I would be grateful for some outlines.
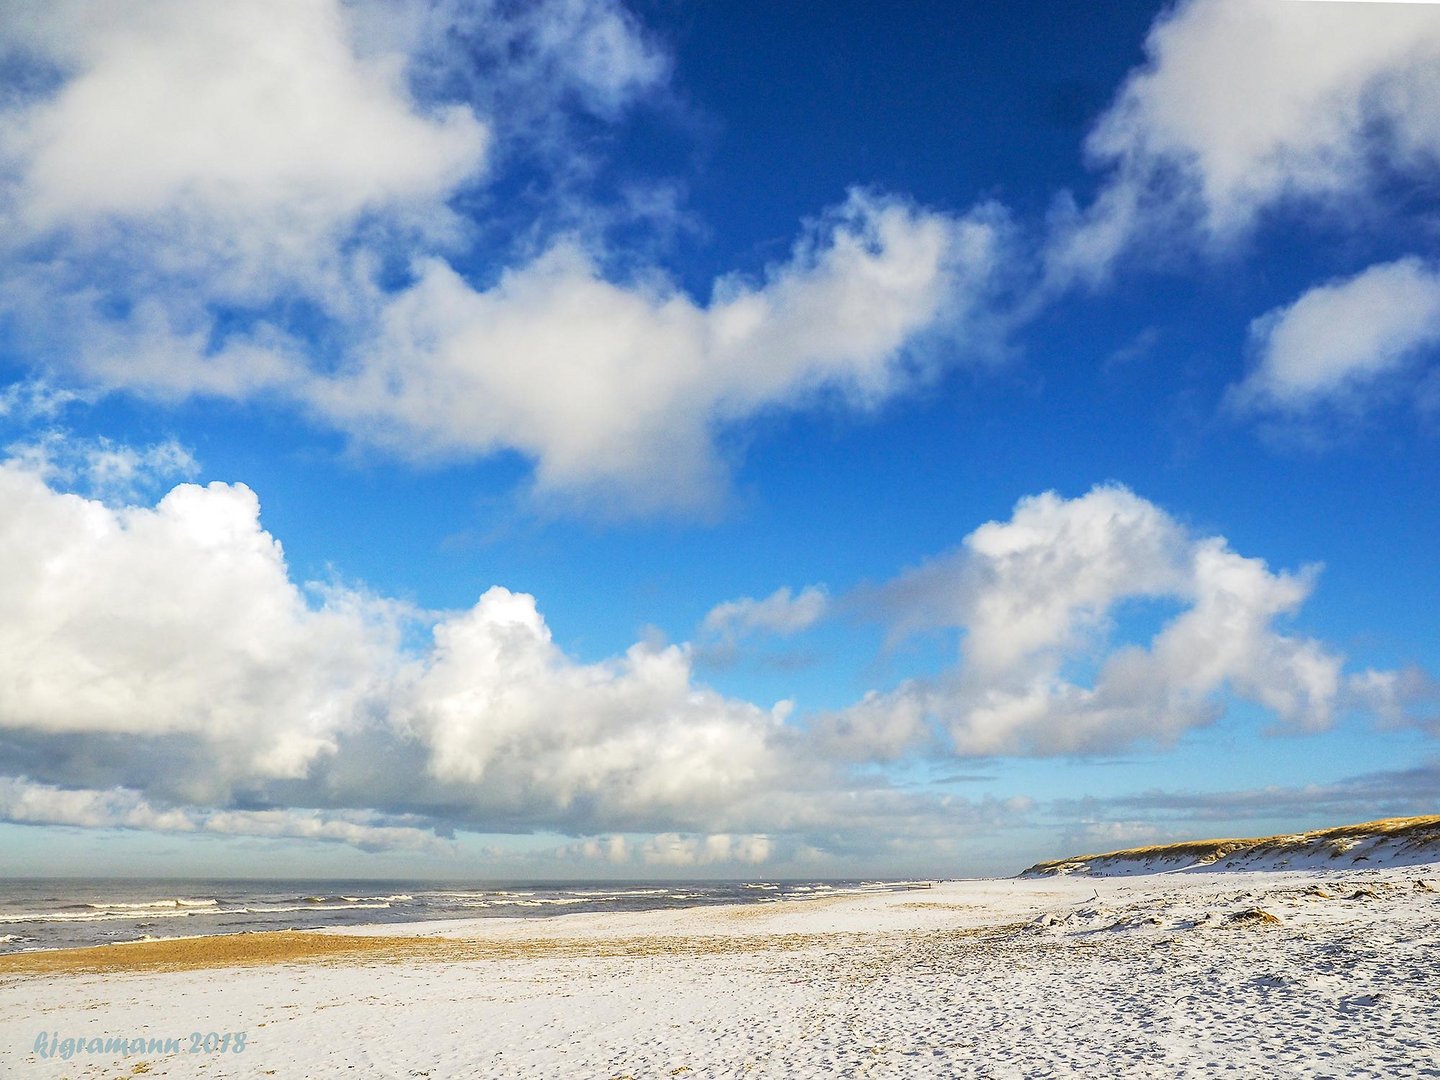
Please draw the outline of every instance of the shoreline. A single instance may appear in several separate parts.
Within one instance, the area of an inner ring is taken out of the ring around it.
[[[391,927],[389,934],[404,935],[406,927],[454,920],[522,918],[530,921],[575,913],[636,912],[736,905],[752,906],[835,896],[927,892],[934,881],[741,883],[735,882],[583,882],[556,884],[479,883],[462,888],[447,882],[410,881],[403,892],[379,890],[376,886],[314,879],[256,886],[198,879],[186,887],[144,878],[133,884],[100,880],[72,885],[37,879],[5,883],[0,900],[0,956],[44,950],[74,949],[191,937],[224,936],[266,931],[372,931],[375,926]]]
[[[1170,871],[1127,877],[1058,876],[958,879],[936,882],[926,890],[823,894],[764,904],[713,904],[634,911],[573,912],[535,917],[499,916],[452,918],[293,929],[266,929],[142,939],[85,946],[36,949],[0,954],[0,976],[174,972],[303,963],[435,963],[566,956],[641,956],[664,952],[752,951],[810,945],[833,939],[954,933],[1014,932],[1039,920],[1057,919],[1056,909],[1080,907],[1124,893],[1132,904],[1157,895],[1183,896],[1256,884],[1291,892],[1303,882],[1361,880],[1387,875],[1411,878],[1425,866],[1338,868],[1265,871],[1212,869],[1187,875]],[[1415,887],[1428,886],[1425,878],[1415,878]]]

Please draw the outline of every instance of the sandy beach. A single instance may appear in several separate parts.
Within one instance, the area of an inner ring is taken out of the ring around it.
[[[1115,878],[1057,877],[940,883],[927,890],[694,910],[392,925],[334,933],[263,933],[0,957],[0,1073],[8,1077],[241,1076],[463,1077],[1192,1076],[1440,1076],[1440,871],[1421,865],[1335,871],[1212,872]]]

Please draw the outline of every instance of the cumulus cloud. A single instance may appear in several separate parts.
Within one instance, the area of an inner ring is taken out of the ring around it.
[[[375,343],[334,377],[312,381],[304,392],[313,409],[360,437],[408,455],[472,455],[511,446],[535,458],[538,492],[642,512],[671,507],[709,509],[723,491],[724,470],[714,443],[723,427],[775,407],[798,406],[825,392],[865,409],[908,387],[915,374],[913,340],[942,326],[957,332],[981,310],[993,280],[1005,234],[1003,215],[988,207],[958,219],[858,191],[814,226],[791,255],[756,284],[734,276],[716,281],[709,304],[699,304],[657,273],[626,286],[607,281],[589,253],[572,244],[560,244],[534,262],[507,272],[492,289],[478,290],[442,261],[425,262],[415,285],[386,301]]]
[[[1323,402],[1361,404],[1368,392],[1440,342],[1440,271],[1413,257],[1373,266],[1351,277],[1313,287],[1289,305],[1268,313],[1251,324],[1250,335],[1256,359],[1253,369],[1231,398],[1241,408],[1300,412]]]
[[[307,0],[228,6],[153,0],[22,2],[10,5],[0,33],[0,65],[16,76],[0,111],[0,316],[15,336],[21,358],[58,380],[97,390],[129,389],[171,400],[198,394],[240,396],[292,386],[316,357],[312,331],[321,324],[346,326],[366,307],[374,274],[413,245],[451,243],[462,228],[447,201],[484,170],[489,129],[465,102],[417,102],[408,84],[408,57],[373,36],[361,50],[351,8],[337,0]]]
[[[565,656],[554,644],[533,598],[497,587],[488,591],[474,608],[435,626],[435,645],[423,672],[397,703],[408,727],[428,749],[427,771],[439,781],[466,791],[476,804],[532,818],[581,815],[613,823],[642,823],[720,815],[764,785],[783,781],[775,738],[787,706],[766,711],[692,684],[689,651],[679,646],[634,645],[623,657],[599,664],[580,664]]]
[[[142,247],[157,277],[206,274],[206,288],[253,300],[271,293],[300,267],[314,268],[317,252],[332,252],[364,213],[430,210],[483,165],[488,130],[465,105],[453,104],[424,115],[406,87],[404,56],[386,52],[358,56],[346,10],[338,0],[212,5],[159,0],[12,4],[3,40],[14,61],[39,69],[38,92],[11,96],[0,120],[0,165],[7,179],[9,244],[63,237],[71,258]]]
[[[202,737],[228,767],[260,776],[302,776],[316,755],[334,748],[334,738],[391,668],[389,615],[352,596],[338,596],[316,611],[288,577],[279,546],[258,524],[259,501],[244,485],[178,486],[153,507],[110,507],[91,499],[57,493],[37,474],[12,460],[0,466],[0,605],[8,614],[0,628],[0,725],[7,729]]]
[[[879,598],[904,631],[964,626],[966,662],[985,678],[1003,675],[1031,656],[1068,652],[1082,642],[1085,634],[1102,624],[1117,595],[1159,596],[1174,590],[1184,573],[1173,555],[1183,545],[1183,528],[1158,508],[1119,487],[1100,487],[1078,500],[1065,500],[1051,493],[1022,499],[1009,522],[988,522],[972,532],[957,550],[932,560],[886,586]]]
[[[926,696],[911,684],[895,694],[870,690],[858,701],[842,709],[825,713],[815,718],[810,730],[819,748],[826,754],[841,760],[883,762],[897,761],[933,742],[931,708]]]
[[[9,782],[0,815],[8,820],[336,839],[359,845],[408,846],[414,836],[385,830],[528,832],[544,829],[597,838],[595,851],[615,860],[688,857],[693,863],[759,861],[771,829],[814,836],[843,820],[862,830],[912,829],[930,813],[962,817],[970,806],[907,796],[816,757],[786,720],[789,702],[763,708],[696,683],[688,646],[639,643],[619,656],[586,663],[559,650],[533,597],[493,587],[468,611],[429,614],[337,584],[296,585],[278,543],[261,525],[255,493],[239,484],[180,484],[153,505],[113,504],[64,490],[25,460],[10,459],[0,469],[0,769]],[[644,855],[623,834],[680,834]],[[427,628],[430,645],[406,647]]]
[[[726,812],[761,785],[779,782],[782,763],[776,729],[788,706],[766,711],[693,684],[687,649],[640,644],[614,660],[583,665],[560,652],[531,597],[493,588],[470,610],[441,617],[432,627],[434,645],[422,655],[408,655],[399,644],[409,613],[402,606],[334,585],[304,589],[291,582],[280,546],[260,525],[258,499],[241,484],[180,485],[151,507],[109,507],[93,499],[57,492],[21,460],[0,464],[0,604],[8,614],[0,633],[0,722],[35,779],[145,788],[175,798],[220,805],[240,792],[261,801],[289,783],[288,799],[354,800],[380,796],[477,820],[619,823],[701,821]],[[369,774],[386,754],[415,768],[388,791]]]
[[[1154,821],[1112,820],[1081,820],[1063,830],[1062,837],[1063,850],[1073,854],[1111,851],[1161,843],[1178,838],[1166,827],[1159,826]]]
[[[496,587],[466,611],[427,613],[335,583],[300,585],[292,580],[279,542],[260,525],[256,495],[242,484],[179,484],[153,505],[104,501],[60,489],[61,477],[12,458],[0,464],[0,803],[0,821],[337,840],[360,847],[421,849],[456,830],[527,833],[546,830],[577,836],[577,854],[639,865],[743,865],[773,859],[777,845],[878,858],[884,844],[906,837],[890,854],[913,861],[966,826],[1010,820],[1028,807],[897,789],[883,778],[851,772],[844,755],[819,753],[813,739],[787,721],[789,702],[764,708],[697,683],[690,647],[642,642],[613,657],[587,663],[560,650],[533,597]]]
[[[13,282],[9,301],[27,313],[47,313],[43,349],[87,380],[173,399],[201,393],[245,397],[265,390],[362,443],[414,460],[465,459],[511,449],[534,459],[536,493],[550,505],[603,512],[714,511],[726,493],[728,468],[716,444],[729,429],[771,409],[804,407],[828,396],[863,411],[911,388],[931,370],[926,341],[989,341],[994,331],[987,307],[1009,233],[1002,212],[987,206],[959,219],[897,200],[858,191],[810,226],[788,260],[771,268],[759,282],[732,275],[715,281],[708,303],[696,302],[654,267],[623,284],[608,279],[596,254],[574,240],[559,241],[540,257],[508,270],[489,288],[476,287],[442,258],[427,256],[414,263],[415,283],[393,293],[380,290],[358,258],[347,270],[333,347],[321,347],[269,322],[224,335],[204,296],[165,289],[128,307],[123,320],[100,315],[96,296],[25,276]]]
[[[1385,168],[1423,174],[1440,159],[1440,114],[1432,107],[1440,81],[1440,10],[1429,4],[1276,3],[1263,0],[1186,0],[1155,22],[1147,41],[1147,63],[1132,73],[1085,143],[1087,156],[1107,176],[1095,201],[1082,212],[1064,201],[1058,207],[1049,259],[1058,280],[1103,278],[1120,252],[1183,225],[1214,241],[1227,243],[1252,226],[1263,211],[1291,199],[1314,203],[1362,193]]]
[[[1341,656],[1314,639],[1284,633],[1278,623],[1297,612],[1314,585],[1316,569],[1281,573],[1231,550],[1223,538],[1198,536],[1159,508],[1120,486],[1103,486],[1072,500],[1049,493],[1020,500],[1010,520],[982,525],[958,549],[898,578],[870,600],[903,631],[949,627],[963,631],[960,664],[938,680],[908,682],[829,717],[816,729],[821,738],[882,759],[895,756],[925,737],[926,721],[945,726],[957,752],[968,755],[1085,753],[1149,742],[1167,743],[1221,715],[1226,694],[1259,704],[1288,729],[1315,731],[1329,727],[1338,708],[1349,705]],[[1112,633],[1140,603],[1179,607],[1146,644],[1111,644]],[[1069,674],[1087,666],[1095,672],[1087,682]]]

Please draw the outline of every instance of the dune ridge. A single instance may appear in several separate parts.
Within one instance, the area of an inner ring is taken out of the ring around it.
[[[1039,862],[1018,875],[1023,878],[1074,875],[1103,877],[1220,870],[1255,871],[1350,869],[1360,866],[1408,866],[1440,861],[1440,815],[1390,818],[1299,833],[1255,838],[1213,839],[1138,847]]]

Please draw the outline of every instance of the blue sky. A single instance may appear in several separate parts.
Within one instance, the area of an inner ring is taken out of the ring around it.
[[[0,439],[0,869],[6,872],[490,877],[959,875],[1008,872],[1064,852],[1203,835],[1267,833],[1433,809],[1439,787],[1435,539],[1439,535],[1440,277],[1433,178],[1440,153],[1440,8],[1427,4],[1204,0],[1176,4],[828,5],[823,14],[780,5],[455,0],[258,2],[233,9],[155,0],[11,4],[0,30]]]

